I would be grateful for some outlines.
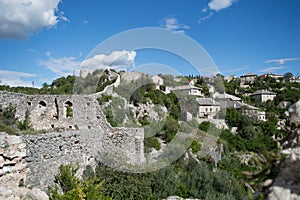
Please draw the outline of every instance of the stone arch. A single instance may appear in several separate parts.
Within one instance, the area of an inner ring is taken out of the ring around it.
[[[39,100],[38,107],[40,115],[41,117],[42,115],[42,117],[46,115],[47,103],[45,101],[41,100],[40,102]]]
[[[67,100],[64,104],[65,110],[65,114],[66,118],[72,118],[73,116],[73,103],[69,100]]]

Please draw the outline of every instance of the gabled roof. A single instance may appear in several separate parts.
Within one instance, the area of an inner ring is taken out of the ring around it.
[[[260,95],[264,94],[271,95],[276,95],[276,93],[269,91],[265,89],[260,89],[262,90],[258,90],[251,94],[251,96],[256,95]]]
[[[240,103],[239,108],[243,109],[252,110],[258,110],[260,109],[256,107],[245,103]]]
[[[252,73],[248,73],[241,76],[242,77],[246,77],[253,76],[257,76],[257,75]]]
[[[212,96],[216,99],[221,99],[225,100],[229,99],[233,101],[240,101],[241,99],[240,98],[226,93],[222,94],[217,93]]]
[[[259,110],[259,108],[252,106],[248,104],[236,101],[223,101],[225,102],[220,102],[221,106],[222,107],[233,108],[237,109],[252,110]]]
[[[172,88],[169,89],[172,90],[176,90],[174,91],[183,90],[187,90],[194,89],[201,90],[203,89],[192,85],[182,85],[184,86],[179,86]]]
[[[196,100],[199,104],[201,106],[209,105],[212,106],[218,106],[219,104],[217,102],[216,103],[214,99],[210,98],[196,98]]]

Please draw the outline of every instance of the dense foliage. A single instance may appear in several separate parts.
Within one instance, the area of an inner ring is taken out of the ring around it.
[[[50,200],[80,200],[84,199],[89,200],[108,200],[113,199],[107,196],[103,195],[103,187],[104,181],[101,181],[95,177],[88,179],[81,180],[77,177],[75,175],[78,169],[78,168],[71,165],[62,165],[59,169],[59,173],[55,177],[55,181],[57,185],[48,187],[48,192]],[[59,187],[62,191],[62,193],[59,192]]]
[[[169,196],[177,195],[186,198],[213,199],[241,199],[243,195],[242,190],[234,177],[225,171],[220,170],[216,173],[212,172],[212,167],[203,161],[196,162],[193,158],[186,161],[181,157],[177,162],[157,171],[145,173],[130,173],[118,171],[99,163],[94,172],[89,165],[83,173],[83,181],[76,177],[75,174],[78,168],[70,165],[61,166],[59,173],[55,176],[57,185],[49,188],[50,199],[54,200],[59,199],[78,199],[83,198],[87,200],[102,199],[109,199],[109,197],[116,199],[149,199],[153,200],[158,199],[163,199]],[[62,191],[62,194],[58,192],[60,187]]]

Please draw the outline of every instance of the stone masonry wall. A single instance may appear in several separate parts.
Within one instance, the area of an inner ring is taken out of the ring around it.
[[[74,164],[78,163],[83,167],[89,164],[95,166],[99,160],[109,165],[117,161],[123,160],[122,165],[141,165],[144,161],[144,148],[143,144],[144,136],[144,130],[137,128],[114,128],[109,125],[96,99],[90,96],[52,95],[27,95],[0,91],[0,104],[3,108],[11,103],[16,107],[16,116],[20,120],[24,120],[26,111],[30,111],[30,121],[33,128],[38,129],[45,129],[51,133],[35,135],[22,135],[20,143],[26,144],[26,157],[22,158],[29,170],[25,183],[28,186],[34,186],[46,190],[49,185],[53,184],[54,176],[58,171],[59,165],[70,163]],[[72,106],[73,110],[73,117],[66,117],[66,106]],[[53,132],[56,128],[64,128],[63,132]]]
[[[23,94],[0,91],[0,104],[3,108],[11,104],[16,106],[16,117],[21,121],[25,119],[25,114],[27,110],[29,113],[29,117],[32,128],[39,130],[54,130],[58,128],[69,129],[73,130],[98,128],[99,122],[105,120],[105,117],[97,115],[99,107],[96,99],[91,96],[71,95],[27,95]],[[67,106],[72,110],[72,116],[67,116]]]

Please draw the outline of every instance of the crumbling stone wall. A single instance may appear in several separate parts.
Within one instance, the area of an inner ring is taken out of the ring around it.
[[[26,144],[22,140],[22,136],[8,135],[6,133],[0,132],[0,199],[6,200],[11,199],[21,199],[44,200],[48,200],[49,198],[45,192],[37,188],[32,189],[24,187],[24,181],[29,170],[26,166],[26,162],[24,158],[26,157]]]
[[[10,104],[16,106],[16,117],[21,121],[25,119],[25,115],[27,110],[29,113],[29,118],[31,127],[37,130],[44,130],[67,129],[75,130],[82,129],[96,129],[99,127],[99,123],[104,123],[102,122],[106,120],[103,114],[98,115],[100,108],[96,99],[91,96],[71,95],[29,95],[0,91],[0,103],[4,108]],[[68,106],[71,113],[71,117],[67,112]]]
[[[26,165],[29,170],[25,183],[29,186],[35,186],[40,188],[46,190],[49,185],[53,184],[54,176],[58,171],[59,165],[70,163],[74,164],[78,163],[83,167],[89,164],[95,166],[99,160],[108,164],[113,164],[112,162],[120,161],[120,158],[125,162],[121,165],[141,165],[144,161],[144,148],[143,144],[144,136],[144,130],[139,128],[128,128],[112,127],[107,122],[96,99],[91,96],[67,95],[27,95],[0,91],[0,104],[4,107],[9,105],[10,103],[16,106],[16,116],[20,120],[24,120],[26,111],[29,111],[31,126],[36,129],[44,129],[50,131],[48,134],[28,135],[22,136],[22,143],[26,144],[26,157],[24,158]],[[72,116],[67,117],[67,106],[72,107]],[[65,128],[60,132],[53,132],[57,128]]]
[[[26,185],[38,187],[44,190],[50,185],[53,184],[54,176],[57,172],[60,165],[71,163],[75,165],[78,163],[83,168],[88,165],[95,166],[98,161],[106,162],[106,158],[100,157],[106,154],[110,155],[112,161],[116,160],[113,156],[121,153],[127,164],[141,165],[143,162],[143,142],[143,131],[140,129],[118,129],[110,133],[105,133],[100,130],[93,129],[91,130],[67,131],[58,133],[52,133],[40,135],[36,135],[24,136],[23,139],[26,144],[26,148],[27,152],[25,160],[30,171],[26,180]]]

